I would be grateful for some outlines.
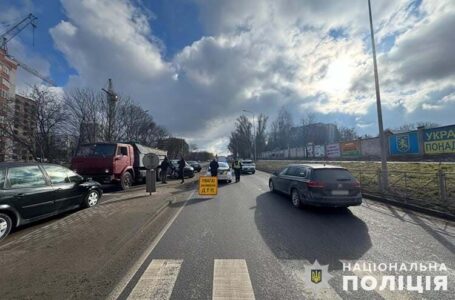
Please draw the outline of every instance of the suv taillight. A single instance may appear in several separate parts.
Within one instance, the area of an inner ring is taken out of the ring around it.
[[[314,181],[312,180],[308,182],[308,187],[313,188],[324,188],[324,183],[319,181]]]
[[[356,188],[360,188],[361,186],[360,187],[360,182],[356,180],[353,182],[352,183],[352,187]]]

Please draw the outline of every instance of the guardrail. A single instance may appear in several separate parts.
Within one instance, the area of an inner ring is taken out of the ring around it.
[[[375,170],[362,170],[350,169],[351,173],[359,180],[363,192],[381,197],[390,198],[404,203],[440,211],[448,211],[455,214],[455,173],[445,172],[442,169],[435,173],[430,173],[403,171],[388,171],[388,187],[383,191],[381,191],[380,179],[382,178],[381,169]]]

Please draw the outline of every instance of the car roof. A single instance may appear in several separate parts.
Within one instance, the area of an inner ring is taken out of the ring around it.
[[[306,167],[314,169],[346,169],[343,167],[334,165],[324,164],[290,164],[287,167],[295,166],[299,166]]]
[[[59,164],[49,163],[31,162],[0,162],[0,168],[7,168],[25,166],[44,165],[57,165]]]

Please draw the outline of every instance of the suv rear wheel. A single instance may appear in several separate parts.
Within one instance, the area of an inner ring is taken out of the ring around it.
[[[291,194],[291,198],[293,206],[297,208],[301,208],[302,206],[302,204],[299,193],[298,193],[297,189],[292,189]]]
[[[0,213],[0,240],[4,239],[10,232],[12,228],[12,222],[11,218],[7,215],[2,213]]]

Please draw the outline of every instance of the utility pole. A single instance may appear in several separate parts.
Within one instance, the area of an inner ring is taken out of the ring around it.
[[[387,156],[385,136],[383,126],[382,111],[380,95],[379,80],[378,75],[376,55],[375,42],[373,26],[371,7],[371,2],[372,1],[368,0],[369,16],[371,35],[372,46],[374,69],[375,85],[378,122],[380,142],[381,152],[381,187],[382,191],[386,190],[388,186]]]
[[[118,101],[118,97],[113,88],[112,78],[111,80],[109,77],[108,82],[108,90],[102,89],[107,94],[108,112],[108,128],[107,132],[105,136],[106,141],[112,141],[113,132],[115,118],[116,102]]]

